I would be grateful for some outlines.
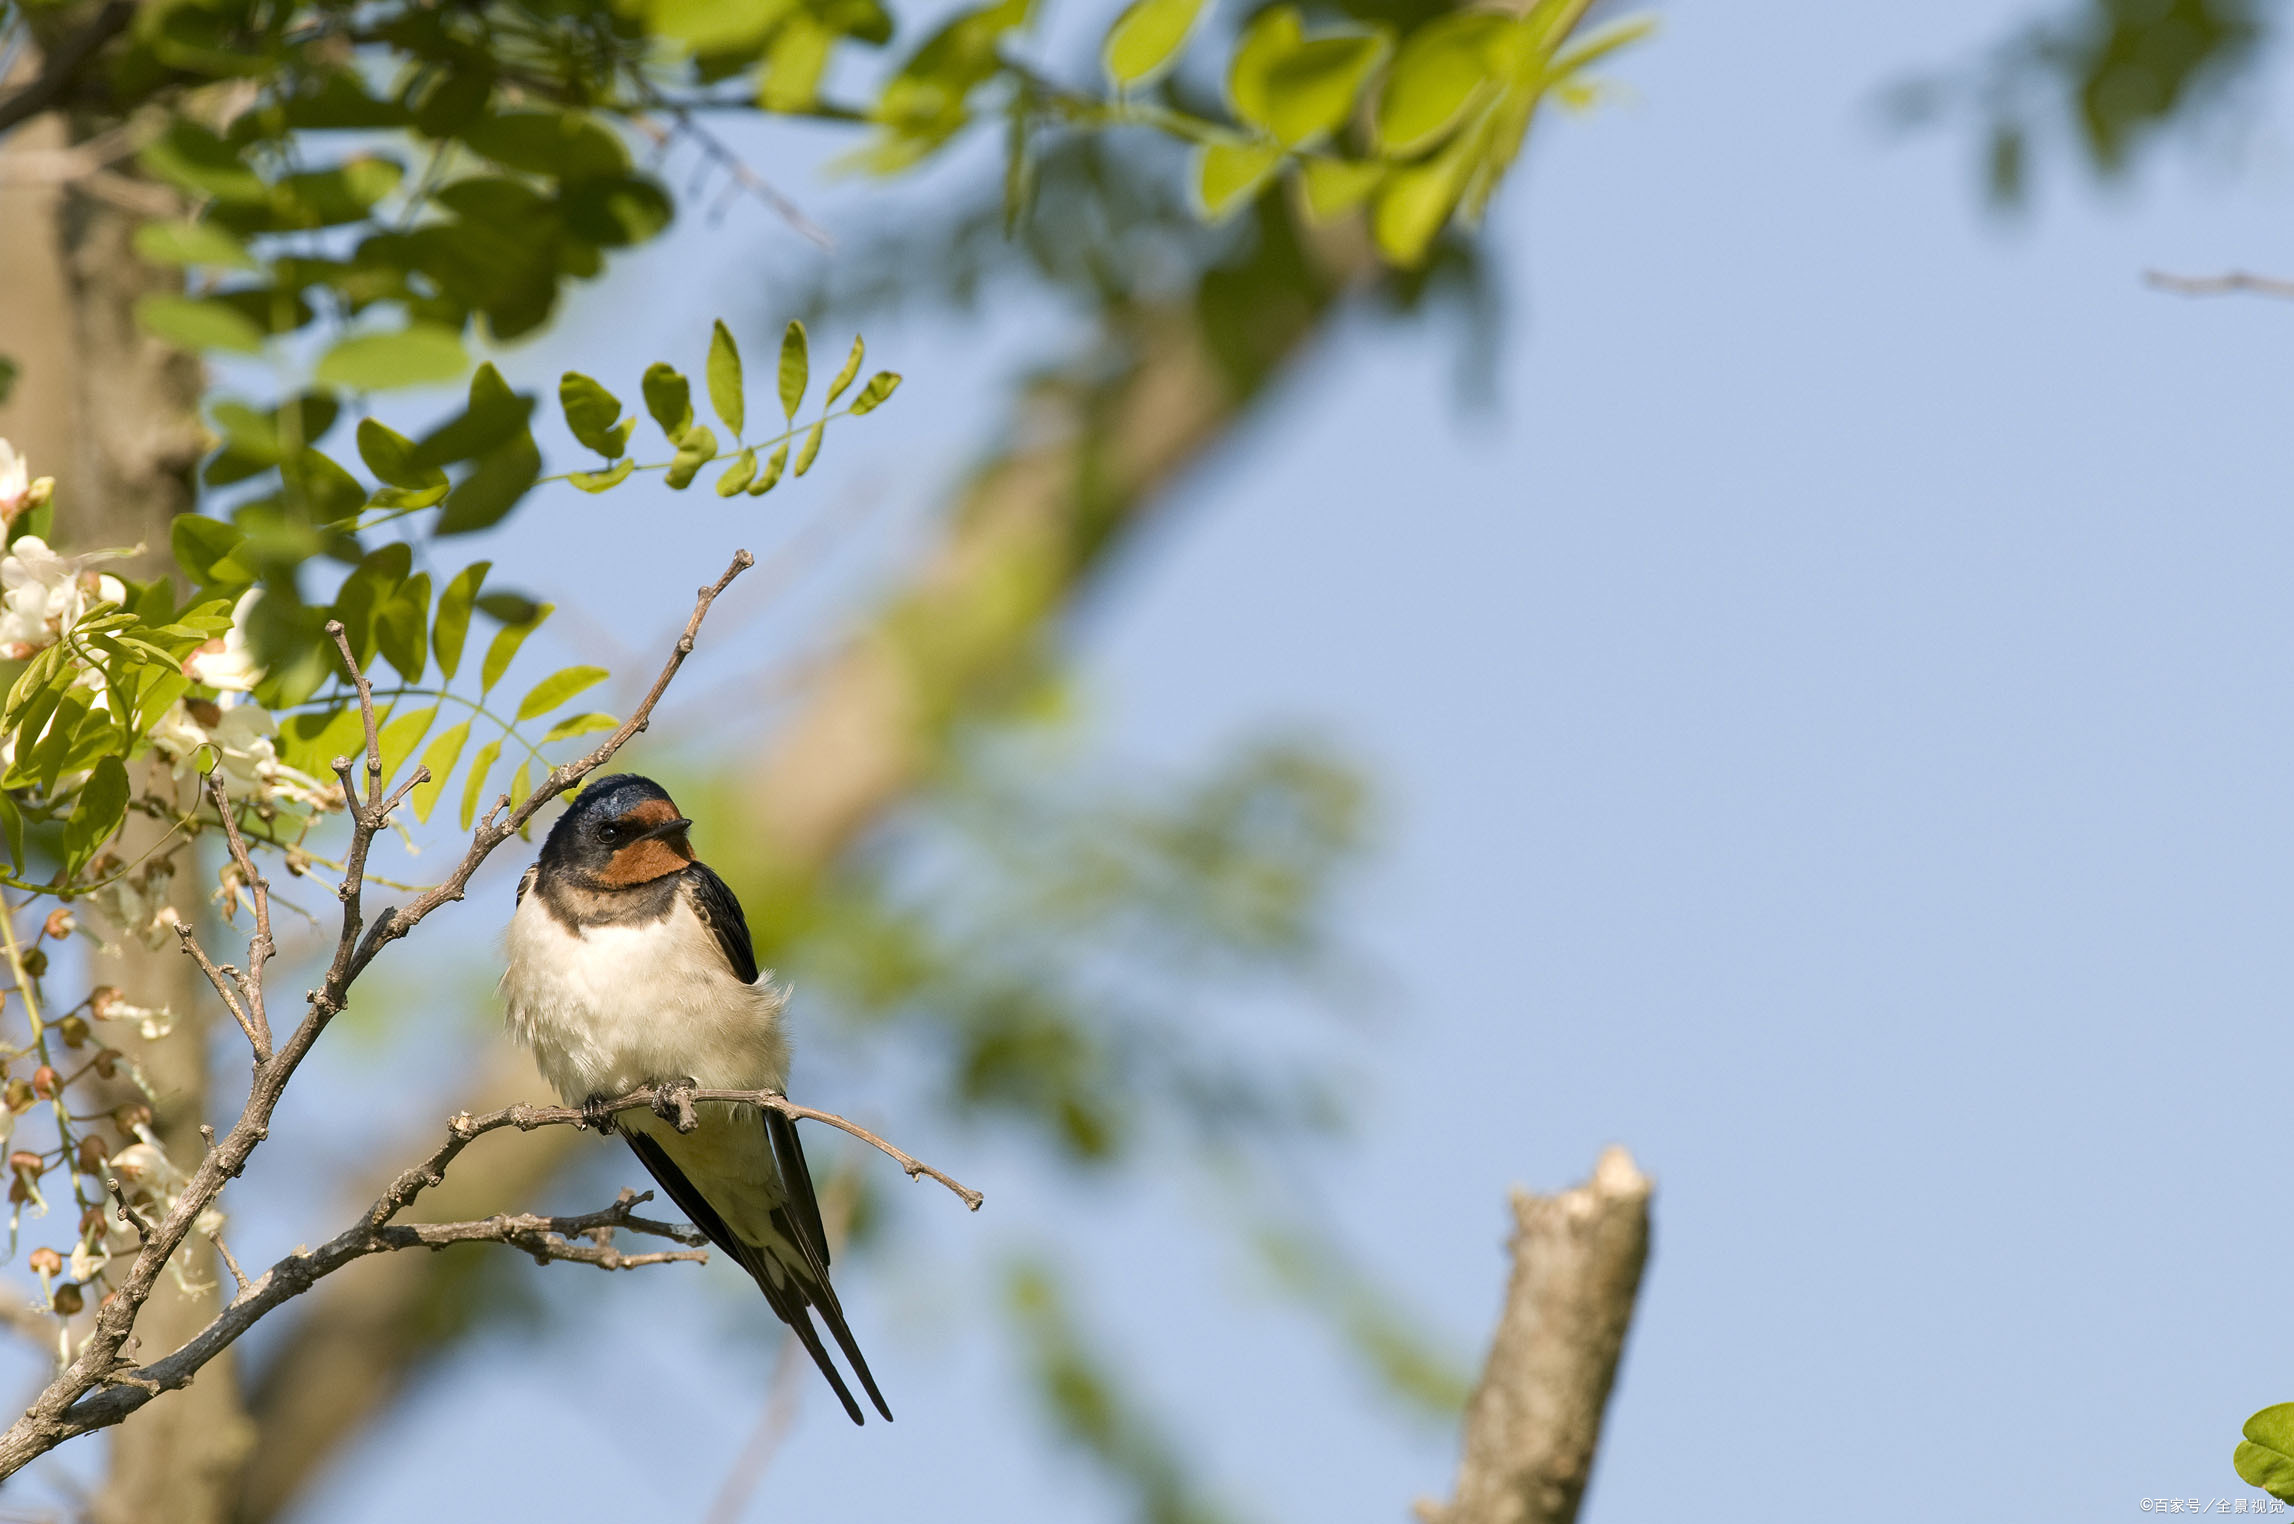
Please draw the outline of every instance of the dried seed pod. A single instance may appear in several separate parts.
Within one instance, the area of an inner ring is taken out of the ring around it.
[[[80,1140],[77,1150],[76,1162],[79,1173],[92,1176],[101,1175],[106,1162],[107,1151],[101,1139],[91,1133]]]
[[[134,1136],[138,1128],[149,1127],[152,1120],[152,1113],[149,1106],[141,1102],[126,1102],[115,1108],[112,1117],[115,1125],[123,1135]]]
[[[58,1025],[58,1030],[66,1046],[75,1050],[83,1046],[91,1034],[91,1027],[84,1017],[74,1015],[64,1018]]]
[[[43,949],[35,946],[24,951],[21,955],[21,962],[26,972],[35,979],[43,977],[49,967],[49,961]]]
[[[43,1065],[34,1071],[31,1080],[31,1087],[37,1098],[52,1100],[58,1093],[61,1087],[60,1077],[51,1066]]]
[[[51,1303],[56,1313],[67,1317],[75,1315],[84,1309],[84,1297],[81,1287],[75,1284],[67,1283],[57,1287],[51,1299]]]
[[[11,1204],[20,1206],[30,1201],[31,1197],[30,1187],[25,1176],[19,1174],[13,1178],[8,1191],[8,1199]]]
[[[30,1083],[22,1078],[8,1080],[4,1092],[0,1092],[10,1112],[21,1113],[34,1105],[37,1099]]]
[[[83,1241],[103,1226],[104,1220],[104,1208],[100,1205],[90,1205],[83,1210],[78,1223],[78,1234]]]
[[[92,1066],[99,1076],[108,1080],[116,1076],[119,1061],[122,1056],[118,1051],[105,1048],[98,1051],[91,1060]]]
[[[32,1251],[28,1258],[28,1266],[35,1274],[45,1277],[60,1274],[65,1264],[61,1253],[53,1247],[42,1246]]]

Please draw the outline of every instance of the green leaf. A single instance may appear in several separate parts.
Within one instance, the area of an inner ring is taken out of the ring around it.
[[[1341,127],[1352,111],[1358,92],[1385,56],[1388,41],[1381,34],[1325,37],[1305,42],[1274,63],[1264,78],[1268,127],[1287,145],[1298,146],[1316,141]]]
[[[606,669],[592,666],[575,666],[559,670],[537,683],[521,701],[515,717],[521,722],[548,712],[575,695],[607,679],[610,674]]]
[[[429,770],[430,779],[414,788],[410,797],[418,822],[427,822],[458,760],[468,737],[471,726],[468,720],[452,727],[432,741],[422,757],[421,765]]]
[[[443,498],[448,484],[444,471],[434,466],[423,466],[416,461],[414,442],[371,417],[361,420],[356,434],[360,457],[377,478],[390,486],[414,493],[435,492]]]
[[[802,321],[791,320],[786,329],[779,356],[778,375],[778,391],[787,417],[791,422],[802,401],[808,383],[809,369],[807,335]]]
[[[597,712],[589,712],[568,717],[553,725],[541,740],[544,744],[585,734],[615,730],[621,722],[613,716]]]
[[[620,400],[590,376],[568,370],[562,375],[559,390],[561,408],[570,430],[580,443],[611,460],[619,458],[626,446],[635,419],[616,427],[623,409]]]
[[[312,521],[329,522],[350,517],[367,501],[368,493],[359,481],[331,457],[316,449],[304,448],[281,463],[282,479],[293,501]],[[247,520],[251,533],[260,532],[257,521]]]
[[[539,478],[543,461],[530,434],[520,433],[482,457],[473,471],[449,494],[435,531],[441,536],[485,529],[502,520]]]
[[[1281,163],[1283,149],[1275,142],[1226,140],[1207,143],[1198,151],[1196,181],[1205,214],[1213,220],[1221,219],[1249,202]]]
[[[456,674],[467,636],[473,608],[491,563],[480,560],[464,568],[448,585],[440,597],[432,630],[432,644],[441,672],[449,679]]]
[[[873,410],[889,399],[902,380],[901,374],[888,371],[880,371],[871,378],[848,411],[855,416],[863,415]]]
[[[431,581],[427,573],[418,573],[407,579],[392,597],[377,610],[375,617],[376,641],[383,655],[409,684],[419,683],[427,664],[427,630]]]
[[[1204,0],[1134,0],[1108,31],[1103,50],[1103,63],[1111,82],[1119,88],[1135,86],[1157,79],[1174,63],[1204,7]]]
[[[1302,163],[1302,182],[1310,215],[1317,221],[1328,221],[1361,205],[1376,187],[1387,170],[1382,164],[1308,156]]]
[[[817,457],[824,435],[826,419],[815,423],[807,433],[798,452],[793,473],[800,478],[807,472]]]
[[[1266,83],[1275,65],[1303,44],[1303,23],[1297,6],[1287,4],[1271,7],[1256,18],[1238,42],[1229,66],[1228,92],[1237,116],[1243,121],[1262,128],[1270,125],[1270,104]]]
[[[232,558],[232,552],[246,539],[243,531],[230,524],[200,515],[182,514],[170,522],[171,549],[177,563],[196,584],[240,587],[255,580],[255,571]]]
[[[416,322],[400,332],[361,334],[339,341],[319,360],[314,374],[319,382],[358,392],[449,382],[461,376],[471,363],[457,332],[442,325]]]
[[[520,762],[513,778],[509,792],[510,810],[515,811],[531,794],[531,776],[532,758],[528,757]],[[520,835],[524,835],[523,827]]]
[[[673,445],[680,443],[693,423],[689,383],[683,375],[664,362],[656,362],[643,374],[642,387],[648,411]]]
[[[707,383],[713,408],[717,415],[736,436],[742,431],[745,417],[745,404],[741,361],[736,344],[722,319],[714,324],[707,364]]]
[[[259,325],[235,308],[215,300],[156,294],[138,299],[133,307],[136,321],[144,331],[172,345],[191,352],[214,350],[259,355],[266,339]]]
[[[781,478],[789,459],[790,445],[785,439],[772,453],[763,470],[747,488],[749,495],[761,496],[770,491]]]
[[[2294,1502],[2294,1403],[2280,1403],[2256,1412],[2244,1423],[2244,1440],[2234,1449],[2233,1464],[2238,1476],[2249,1484],[2267,1491],[2283,1501]]]
[[[68,866],[75,871],[116,833],[125,819],[130,790],[125,764],[119,756],[101,757],[81,791],[64,831],[63,844]]]
[[[363,720],[355,705],[346,704],[331,710],[301,712],[281,718],[278,748],[281,759],[289,765],[320,778],[328,776],[335,757],[352,757],[363,751]]]
[[[148,262],[179,266],[204,266],[249,270],[262,268],[239,240],[215,223],[196,221],[146,222],[135,229],[133,243],[137,254]]]
[[[618,176],[630,168],[627,152],[618,137],[604,126],[575,112],[552,110],[517,110],[488,115],[464,128],[459,135],[473,150],[510,169],[572,181]]]
[[[0,792],[0,833],[4,833],[12,868],[17,876],[22,877],[30,870],[25,847],[25,824],[21,810],[13,796],[5,792]]]
[[[756,451],[752,448],[743,450],[717,481],[715,488],[717,495],[728,498],[741,492],[748,486],[755,475],[757,467]]]
[[[611,468],[601,471],[568,473],[568,481],[584,492],[594,494],[601,493],[617,485],[628,477],[635,470],[636,462],[631,458],[622,460]]]
[[[460,415],[426,436],[416,448],[416,461],[422,465],[442,465],[480,458],[525,433],[534,403],[531,397],[513,392],[494,365],[489,362],[480,365],[471,377],[466,407]]]
[[[378,746],[385,782],[395,780],[401,766],[433,724],[440,706],[434,704],[402,715],[394,715],[378,731]]]
[[[477,816],[488,772],[500,753],[502,745],[500,738],[483,745],[473,762],[465,786],[461,807],[460,826],[466,830],[470,828]]]
[[[375,648],[375,620],[409,576],[412,548],[403,542],[393,542],[376,547],[340,584],[330,611],[333,618],[343,623],[345,636],[363,667],[368,662]]]
[[[162,136],[144,148],[139,156],[142,167],[159,178],[227,204],[250,205],[268,202],[271,190],[239,150],[208,129],[179,116]]]
[[[1385,177],[1373,204],[1371,223],[1374,238],[1385,259],[1400,266],[1414,266],[1422,261],[1462,194],[1473,163],[1474,133],[1457,138],[1437,156],[1421,164],[1399,169]]]
[[[530,619],[519,623],[506,625],[496,636],[490,645],[481,669],[481,694],[489,692],[506,670],[522,644],[549,616],[555,606],[545,604],[538,606]]]
[[[1439,17],[1414,30],[1402,43],[1382,88],[1374,119],[1379,146],[1388,155],[1407,156],[1433,146],[1455,127],[1475,101],[1498,84],[1493,46],[1498,38],[1517,23],[1506,15],[1490,12],[1465,12]]]
[[[713,431],[704,425],[694,425],[685,431],[665,478],[668,486],[675,490],[682,490],[689,485],[701,467],[716,457],[718,446]]]
[[[856,335],[846,361],[833,380],[824,398],[823,407],[832,407],[857,376],[864,359],[864,346],[862,338]]]

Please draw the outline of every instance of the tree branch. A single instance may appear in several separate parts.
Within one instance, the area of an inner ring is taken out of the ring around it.
[[[137,10],[133,0],[112,0],[80,31],[50,50],[41,76],[0,102],[0,133],[4,133],[26,119],[63,104],[89,62],[101,47],[127,28]]]
[[[2153,270],[2145,273],[2145,282],[2154,288],[2188,296],[2205,296],[2248,293],[2283,299],[2294,299],[2294,280],[2259,275],[2242,271],[2233,271],[2214,276],[2192,277]]]
[[[384,1229],[389,1213],[368,1219],[315,1255],[299,1254],[279,1263],[200,1334],[124,1388],[118,1385],[127,1339],[167,1264],[229,1179],[237,1177],[263,1139],[285,1088],[333,1016],[345,1008],[350,987],[381,947],[405,934],[440,905],[463,897],[464,886],[491,853],[543,805],[599,767],[646,725],[652,710],[692,649],[699,625],[716,597],[754,560],[742,550],[715,584],[701,589],[687,625],[650,692],[629,719],[587,756],[556,768],[503,822],[481,824],[450,880],[400,909],[385,910],[370,931],[364,928],[362,901],[364,860],[403,791],[384,799],[371,690],[337,624],[330,625],[356,688],[367,739],[367,788],[363,802],[350,785],[350,764],[337,758],[354,827],[341,888],[343,920],[332,962],[304,1017],[281,1050],[257,1063],[248,1098],[236,1123],[206,1154],[158,1224],[137,1223],[144,1240],[113,1293],[105,1299],[76,1357],[52,1378],[24,1414],[0,1436],[0,1478],[79,1433],[116,1423],[161,1390],[188,1382],[190,1375],[270,1307],[298,1295],[324,1273],[365,1254],[424,1242],[410,1230]],[[523,1248],[546,1244],[548,1230],[527,1224],[487,1233]],[[265,917],[259,912],[256,941],[265,937]],[[595,1258],[586,1251],[552,1257]],[[252,948],[249,967],[260,967]]]
[[[1623,1148],[1612,1146],[1598,1160],[1591,1181],[1550,1197],[1514,1192],[1513,1268],[1505,1304],[1484,1373],[1468,1405],[1455,1499],[1448,1505],[1419,1504],[1416,1511],[1425,1524],[1573,1524],[1582,1500],[1648,1252],[1651,1183]]]

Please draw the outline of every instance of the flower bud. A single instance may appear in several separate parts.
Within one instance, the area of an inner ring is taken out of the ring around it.
[[[56,940],[67,940],[76,928],[76,920],[69,908],[58,908],[46,918],[43,929],[45,937]]]
[[[91,1204],[83,1210],[78,1223],[78,1234],[83,1241],[104,1226],[104,1208],[98,1204]]]
[[[150,1127],[152,1114],[149,1106],[141,1102],[126,1102],[115,1108],[112,1117],[115,1125],[123,1135],[134,1136],[138,1128]]]
[[[36,1177],[43,1172],[43,1159],[41,1154],[28,1150],[18,1150],[11,1153],[8,1158],[9,1168],[20,1177],[28,1174]]]
[[[86,1042],[90,1034],[90,1026],[86,1019],[80,1016],[75,1015],[64,1018],[58,1025],[58,1030],[66,1046],[76,1050]]]
[[[46,1100],[53,1100],[61,1088],[60,1077],[51,1066],[43,1065],[34,1071],[31,1080],[31,1087],[37,1097]]]
[[[53,1247],[42,1246],[32,1251],[27,1262],[29,1267],[34,1273],[43,1277],[56,1275],[62,1271],[64,1263],[61,1253]]]
[[[36,946],[23,951],[20,960],[27,974],[36,979],[45,975],[49,965],[49,961],[44,950]]]
[[[67,1283],[57,1287],[50,1301],[56,1313],[67,1317],[75,1315],[84,1309],[84,1297],[81,1287],[75,1284]]]
[[[107,1080],[116,1077],[119,1059],[123,1056],[117,1051],[105,1048],[98,1051],[91,1060],[92,1066],[99,1076]]]
[[[108,985],[94,987],[89,996],[89,1005],[92,1015],[98,1020],[109,1019],[115,1009],[123,1000],[122,992],[116,987]]]
[[[37,1100],[29,1082],[21,1078],[9,1080],[0,1095],[11,1112],[20,1113],[30,1108]]]
[[[76,1163],[79,1173],[91,1176],[101,1175],[106,1161],[107,1152],[101,1139],[91,1134],[82,1138],[78,1146]]]

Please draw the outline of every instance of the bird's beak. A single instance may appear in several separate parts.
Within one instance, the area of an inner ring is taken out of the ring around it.
[[[688,830],[693,823],[690,819],[681,817],[664,822],[646,831],[638,840],[659,839],[682,834]]]

